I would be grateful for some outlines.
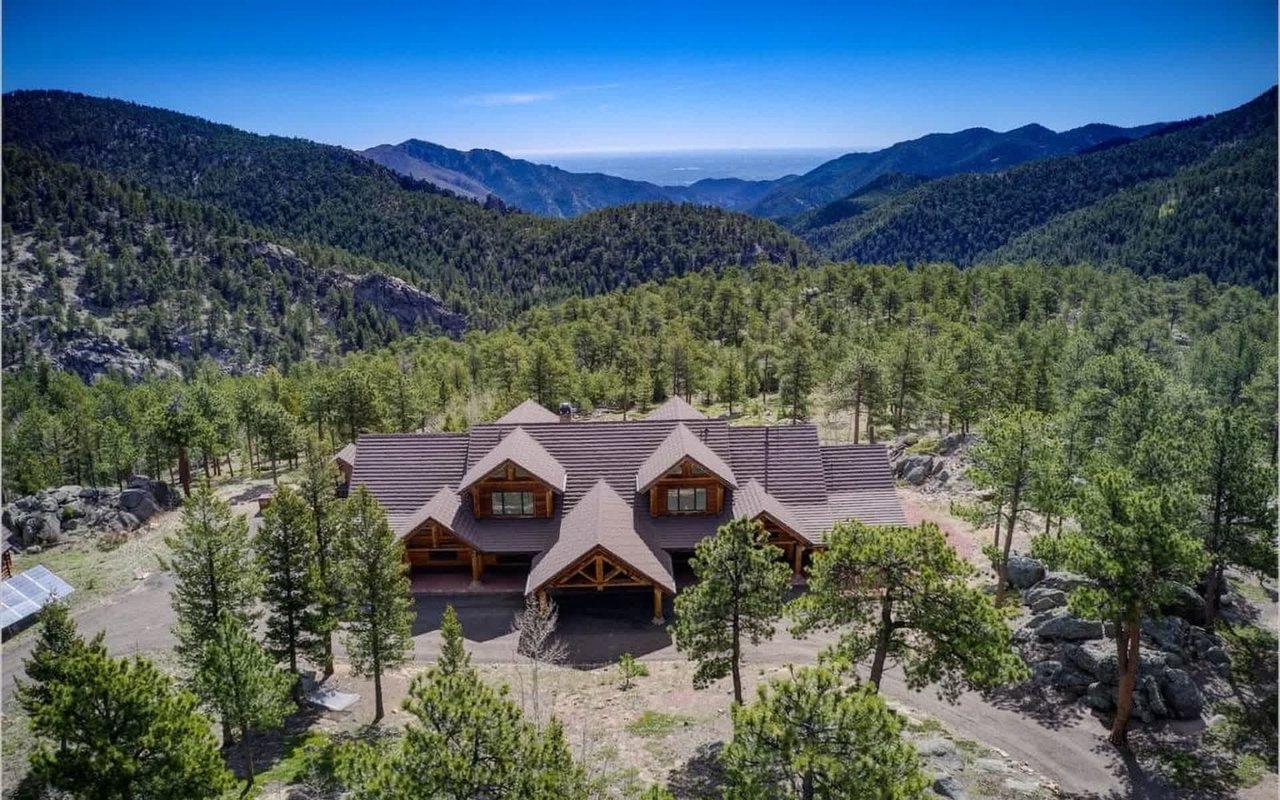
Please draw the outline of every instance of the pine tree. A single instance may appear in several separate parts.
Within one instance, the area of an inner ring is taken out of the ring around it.
[[[983,440],[971,450],[973,465],[970,474],[976,487],[994,490],[994,501],[998,505],[993,547],[986,550],[997,572],[996,604],[1001,604],[1008,586],[1007,568],[1014,532],[1028,504],[1028,497],[1037,469],[1044,466],[1045,452],[1050,449],[1047,422],[1039,412],[1016,408],[1009,413],[992,418],[985,426]]]
[[[303,496],[286,485],[278,491],[266,511],[254,543],[264,580],[262,598],[266,610],[266,646],[273,656],[287,663],[290,675],[297,676],[302,658],[323,660],[330,630],[324,608],[326,598],[318,567],[318,546],[312,524],[311,515]]]
[[[169,798],[216,798],[231,787],[234,780],[223,764],[208,720],[196,711],[196,697],[178,687],[144,658],[114,660],[100,647],[86,647],[59,666],[60,677],[48,685],[50,700],[32,709],[30,727],[39,741],[31,757],[30,781],[36,786],[46,786],[73,796],[109,800],[165,800]]]
[[[805,667],[760,686],[754,703],[732,708],[734,737],[722,756],[728,778],[725,796],[728,800],[760,800],[764,798],[794,798],[802,800],[925,800],[928,781],[914,746],[902,736],[901,719],[870,686],[844,687],[833,672],[822,668]]]
[[[1259,447],[1262,440],[1258,426],[1243,408],[1225,408],[1212,411],[1204,429],[1205,443],[1200,449],[1202,464],[1198,489],[1207,506],[1202,518],[1202,536],[1210,563],[1204,578],[1207,628],[1215,625],[1226,567],[1233,566],[1264,574],[1274,574],[1276,568],[1275,511],[1271,503],[1276,485],[1276,476]]]
[[[320,634],[322,651],[319,657],[326,677],[334,673],[333,632],[336,628],[338,615],[335,598],[340,595],[338,563],[341,557],[342,527],[335,506],[335,490],[339,473],[317,437],[308,437],[305,447],[298,492],[308,509],[310,525],[316,548],[316,566],[321,593],[315,609],[319,617],[317,624],[324,632]]]
[[[411,650],[411,627],[414,616],[410,599],[403,542],[395,536],[380,505],[363,486],[346,501],[344,551],[339,573],[345,607],[346,635],[344,641],[351,663],[353,673],[373,678],[375,693],[375,724],[384,717],[382,677],[386,670],[405,664]]]
[[[204,646],[212,640],[221,614],[227,613],[247,624],[253,621],[261,584],[261,577],[250,540],[247,522],[215,494],[206,481],[198,485],[184,505],[182,526],[165,541],[173,552],[170,563],[175,577],[172,602],[177,619],[175,633],[178,640],[177,651],[184,664],[193,669],[200,663]]]
[[[773,637],[775,623],[782,617],[786,594],[790,587],[791,570],[781,558],[783,552],[768,543],[766,530],[758,523],[742,518],[721,526],[714,536],[699,542],[690,563],[699,581],[678,595],[675,601],[676,623],[672,632],[678,648],[698,664],[694,674],[694,686],[703,687],[727,675],[732,675],[735,703],[743,702],[741,673],[743,639],[754,645]]]
[[[193,679],[194,692],[241,743],[246,757],[247,775],[246,792],[254,780],[254,768],[252,734],[256,731],[279,727],[292,706],[289,700],[290,687],[296,682],[296,676],[283,673],[275,665],[272,658],[253,637],[243,621],[224,611],[220,618],[212,639],[207,644]]]
[[[809,414],[809,397],[816,383],[817,368],[812,333],[806,326],[797,323],[788,334],[785,340],[779,364],[780,396],[784,417],[795,422],[803,421]]]
[[[33,714],[37,708],[52,701],[53,685],[66,681],[70,666],[86,649],[105,653],[104,632],[100,632],[91,642],[86,642],[79,633],[66,605],[61,602],[51,602],[39,612],[38,621],[39,626],[38,637],[29,657],[22,662],[27,681],[15,679],[17,700],[28,714]]]
[[[1097,469],[1075,505],[1079,531],[1068,531],[1056,538],[1036,537],[1032,551],[1049,561],[1093,580],[1093,585],[1072,591],[1068,605],[1075,614],[1116,623],[1119,678],[1119,695],[1109,741],[1119,747],[1127,746],[1127,732],[1138,675],[1140,628],[1143,615],[1173,600],[1178,584],[1196,579],[1208,563],[1201,542],[1189,532],[1192,502],[1184,487],[1174,484],[1144,484],[1122,467],[1108,466]]]
[[[572,760],[561,725],[554,719],[541,729],[523,718],[518,705],[511,700],[505,686],[497,690],[485,683],[470,663],[463,645],[461,628],[450,607],[441,623],[442,653],[438,662],[414,679],[403,707],[412,716],[400,745],[379,763],[365,766],[354,796],[359,800],[388,797],[394,800],[471,800],[476,797],[497,800],[586,800],[586,775]]]
[[[824,655],[851,665],[870,661],[869,684],[879,689],[885,669],[892,663],[900,664],[908,687],[916,691],[935,683],[941,697],[953,700],[966,688],[988,688],[1022,679],[1026,667],[1012,648],[1012,636],[1005,616],[982,590],[970,584],[974,569],[956,554],[936,525],[926,523],[910,528],[867,526],[854,522],[838,524],[828,536],[828,548],[814,554],[807,593],[791,603],[788,611],[795,623],[793,633],[802,636],[816,630],[840,631],[840,639]]]

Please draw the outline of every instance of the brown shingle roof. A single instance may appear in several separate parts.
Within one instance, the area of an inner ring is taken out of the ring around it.
[[[633,524],[633,509],[604,479],[600,479],[562,519],[558,538],[546,552],[534,561],[526,585],[526,594],[538,591],[598,547],[626,566],[670,592],[676,591],[669,556],[654,548],[640,536]]]
[[[645,492],[669,470],[687,458],[692,460],[715,476],[731,488],[737,487],[737,480],[731,467],[683,423],[679,423],[648,457],[636,473],[635,488],[637,492]]]
[[[652,421],[691,420],[702,420],[707,419],[704,415],[678,395],[667,400],[648,414],[645,419]]]
[[[564,492],[567,476],[565,468],[536,440],[521,427],[516,427],[469,468],[460,483],[459,490],[464,491],[509,461],[520,467],[558,492]]]
[[[559,416],[538,403],[532,399],[526,399],[497,420],[495,424],[509,424],[514,425],[535,424],[553,422],[559,422]]]
[[[332,461],[344,463],[349,467],[353,467],[355,458],[357,451],[357,446],[355,442],[351,442],[345,446],[332,457]]]
[[[886,446],[878,444],[824,446],[820,448],[826,479],[827,491],[834,521],[856,519],[867,524],[884,525],[907,525],[906,518],[897,495]]]
[[[565,520],[602,480],[628,510],[631,530],[662,560],[668,551],[688,551],[719,526],[753,509],[771,507],[771,515],[809,541],[819,543],[836,520],[855,518],[870,524],[905,524],[883,445],[821,446],[813,425],[730,426],[722,419],[545,423],[476,425],[466,434],[383,434],[361,436],[351,485],[365,485],[382,503],[394,528],[407,533],[415,518],[433,518],[484,553],[547,553],[562,537]],[[518,430],[527,440],[524,453],[538,448],[565,473],[551,518],[475,519],[469,496],[456,493],[469,471],[487,474],[486,460]],[[724,511],[716,515],[650,515],[646,495],[637,492],[637,474],[673,435],[684,442],[681,426],[706,449],[693,459],[715,473],[721,467],[732,475],[739,488],[729,490]]]
[[[816,543],[805,535],[806,524],[796,516],[790,508],[764,490],[763,486],[756,479],[751,479],[735,492],[733,498],[733,518],[745,517],[753,521],[764,514],[810,543]]]

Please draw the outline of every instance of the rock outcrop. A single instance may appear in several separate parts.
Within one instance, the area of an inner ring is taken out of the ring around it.
[[[402,330],[410,331],[425,327],[434,327],[453,337],[460,336],[466,327],[466,317],[453,311],[439,298],[433,294],[421,290],[401,279],[380,273],[369,273],[354,279],[353,288],[353,298],[357,307],[370,306],[395,319]]]
[[[68,537],[105,532],[132,531],[160,511],[176,507],[181,500],[166,483],[143,476],[136,476],[130,479],[125,490],[67,485],[19,498],[4,506],[0,514],[0,521],[11,534],[10,541],[15,547],[24,548],[49,546],[65,541]]]

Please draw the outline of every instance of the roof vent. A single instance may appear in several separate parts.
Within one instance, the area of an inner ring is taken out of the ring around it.
[[[575,410],[573,405],[568,402],[563,402],[559,405],[558,412],[561,422],[570,422],[573,418]]]

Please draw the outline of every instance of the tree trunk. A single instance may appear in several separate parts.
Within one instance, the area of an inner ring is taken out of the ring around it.
[[[743,705],[743,695],[740,668],[741,649],[740,636],[740,620],[736,609],[732,621],[732,644],[731,671],[735,705]]]
[[[375,716],[373,721],[376,725],[384,716],[384,711],[382,687],[382,676],[380,667],[375,665],[374,678],[375,702]]]
[[[1003,604],[1008,582],[1008,563],[1014,529],[1016,524],[1020,495],[1022,488],[1020,484],[1014,487],[1009,509],[1002,553],[997,565],[998,583],[995,598],[995,604],[999,606]]]
[[[1224,564],[1214,562],[1208,569],[1205,580],[1205,622],[1204,627],[1208,630],[1213,631],[1218,611],[1220,590],[1224,571]]]
[[[892,611],[892,601],[886,586],[886,593],[882,600],[881,607],[881,617],[876,646],[870,673],[869,681],[878,693],[880,687],[893,630]]]
[[[251,739],[251,734],[250,730],[246,728],[242,741],[242,749],[244,750],[246,762],[246,784],[241,797],[246,797],[251,790],[253,786],[255,778],[255,767]]]
[[[187,448],[181,445],[178,452],[178,457],[179,477],[185,496],[189,497],[191,493],[191,481],[189,457]]]
[[[993,548],[998,548],[1000,544],[1000,532],[1003,508],[1003,496],[997,504],[995,514],[995,528],[993,538]]]
[[[860,422],[862,399],[862,392],[860,387],[855,396],[853,420],[853,443],[858,444],[860,440]]]
[[[1108,739],[1110,743],[1118,747],[1127,748],[1127,730],[1132,711],[1134,690],[1136,685],[1139,656],[1139,629],[1140,613],[1130,613],[1129,617],[1121,622],[1117,637],[1117,647],[1119,674],[1119,694],[1116,713]]]

